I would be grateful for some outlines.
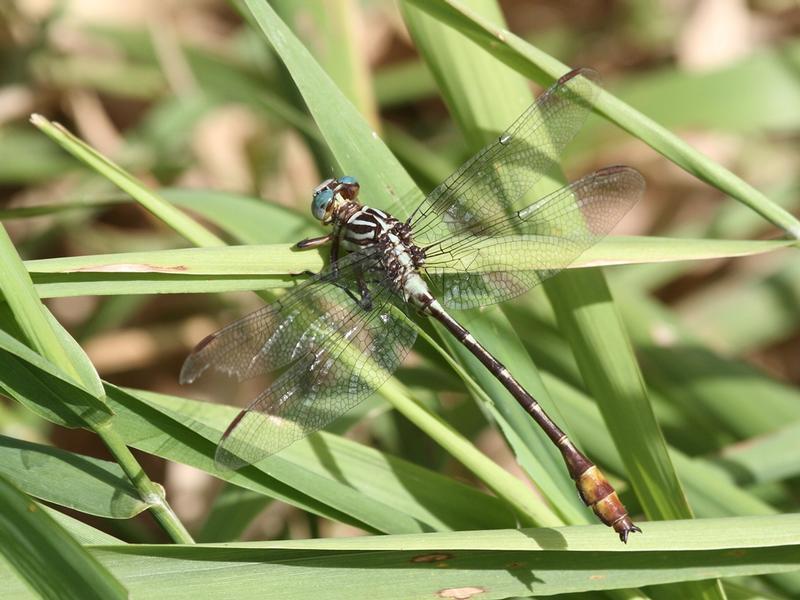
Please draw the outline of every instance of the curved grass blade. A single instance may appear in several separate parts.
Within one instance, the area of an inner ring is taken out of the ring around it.
[[[144,207],[169,226],[189,240],[199,246],[209,246],[224,245],[223,241],[185,214],[160,198],[157,194],[147,189],[131,175],[72,134],[58,123],[52,123],[40,115],[33,115],[31,119],[32,123],[71,154],[95,170],[124,191],[128,193]]]
[[[312,251],[296,252],[289,245],[272,244],[259,246],[237,246],[203,249],[183,249],[47,259],[26,262],[39,296],[44,298],[83,295],[105,295],[220,292],[225,291],[258,290],[293,287],[299,283],[296,274],[320,270],[324,264],[321,254]],[[791,241],[725,240],[703,240],[645,237],[608,237],[585,252],[566,268],[568,269],[629,264],[648,264],[715,259],[757,255],[791,247],[796,243]],[[480,262],[473,267],[481,268]]]
[[[514,520],[504,502],[450,478],[332,434],[321,433],[294,444],[280,454],[255,466],[220,474],[214,464],[215,449],[221,433],[238,411],[232,407],[135,390],[126,391],[109,386],[109,396],[127,443],[144,451],[209,472],[239,486],[285,502],[326,518],[371,531],[385,533],[403,533],[508,526]]]
[[[0,223],[0,290],[15,316],[16,321],[35,350],[59,368],[86,391],[102,402],[103,392],[99,377],[88,358],[76,342],[51,315],[36,293],[32,282],[5,229]],[[101,414],[86,413],[86,418],[101,421],[108,417]]]
[[[38,505],[0,476],[0,553],[27,585],[43,598],[86,599],[128,598],[127,592],[121,583],[93,556],[82,547]],[[7,567],[3,580],[4,596],[17,581]]]

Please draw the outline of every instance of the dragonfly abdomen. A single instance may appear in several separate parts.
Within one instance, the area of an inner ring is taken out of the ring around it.
[[[603,523],[615,530],[623,542],[627,542],[629,533],[641,531],[632,521],[614,489],[594,463],[575,447],[568,437],[546,413],[541,406],[510,373],[506,367],[489,352],[433,298],[424,309],[426,313],[440,321],[461,343],[471,351],[511,394],[539,425],[559,450],[582,500],[597,516]]]

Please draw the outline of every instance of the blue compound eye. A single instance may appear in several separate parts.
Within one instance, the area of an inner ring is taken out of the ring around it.
[[[355,185],[359,185],[357,181],[354,177],[350,176],[343,176],[338,179],[339,184]]]
[[[333,199],[333,191],[329,189],[321,189],[314,197],[312,201],[312,213],[315,218],[323,222],[329,206]]]

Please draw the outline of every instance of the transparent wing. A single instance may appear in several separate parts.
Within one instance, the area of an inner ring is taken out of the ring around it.
[[[544,174],[557,165],[562,150],[583,124],[597,94],[596,73],[587,69],[577,69],[566,74],[547,90],[493,143],[481,150],[428,195],[409,218],[415,242],[422,246],[429,244],[451,232],[479,226],[499,212],[512,212],[514,206]]]
[[[360,297],[356,279],[374,277],[369,271],[375,264],[374,255],[369,251],[350,254],[338,261],[335,269],[329,266],[322,272],[289,291],[280,299],[248,315],[210,335],[200,342],[185,361],[180,376],[180,383],[192,383],[209,368],[234,376],[240,381],[273,371],[303,356],[315,342],[315,327],[323,316],[330,321],[343,321],[358,308],[353,299]]]
[[[217,450],[216,461],[221,467],[237,469],[246,464],[255,463],[313,432],[321,429],[370,395],[387,380],[399,365],[414,343],[416,332],[394,301],[394,294],[384,285],[373,286],[372,305],[350,312],[343,321],[329,312],[320,312],[318,321],[311,325],[315,333],[304,346],[306,352],[294,362],[234,420],[224,434]]]
[[[181,372],[181,383],[191,383],[210,368],[244,379],[286,367],[276,380],[234,419],[224,434],[217,451],[217,463],[224,467],[235,468],[258,461],[331,422],[367,397],[394,372],[415,341],[416,331],[404,317],[386,280],[385,272],[376,260],[373,248],[348,255],[291,291],[279,300],[231,324],[203,340],[186,360]]]
[[[640,198],[645,188],[644,178],[631,167],[615,166],[599,170],[511,214],[501,213],[487,219],[481,226],[469,226],[444,238],[428,247],[425,270],[442,304],[451,308],[463,309],[496,303],[515,297],[568,266],[586,250],[605,236]]]

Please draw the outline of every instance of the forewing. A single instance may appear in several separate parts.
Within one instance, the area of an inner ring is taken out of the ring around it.
[[[592,70],[580,69],[566,74],[547,90],[493,143],[481,150],[428,195],[409,219],[416,243],[424,247],[451,232],[480,226],[500,212],[512,213],[514,207],[543,175],[557,165],[562,150],[583,124],[597,94],[596,74]]]
[[[225,433],[217,449],[216,463],[224,468],[237,469],[246,464],[255,463],[313,432],[323,428],[370,395],[388,379],[405,357],[415,340],[416,332],[394,300],[394,294],[384,286],[375,286],[372,307],[359,309],[342,322],[324,322],[319,329],[327,332],[307,347],[308,352],[292,364],[233,421]]]
[[[202,340],[184,362],[180,376],[181,383],[191,383],[210,368],[235,377],[240,381],[273,371],[303,356],[314,343],[321,323],[335,323],[344,321],[356,308],[351,297],[360,294],[356,281],[358,277],[368,277],[375,262],[372,249],[358,253],[351,253],[337,262],[335,268],[331,266],[288,292],[278,300],[234,322]]]
[[[470,227],[451,235],[427,249],[426,272],[443,305],[451,308],[464,309],[500,302],[517,296],[571,264],[587,249],[604,237],[642,196],[645,186],[644,178],[631,167],[616,166],[602,169],[575,182],[510,215],[503,213],[495,215],[478,228]]]

